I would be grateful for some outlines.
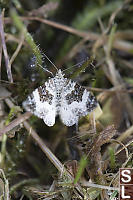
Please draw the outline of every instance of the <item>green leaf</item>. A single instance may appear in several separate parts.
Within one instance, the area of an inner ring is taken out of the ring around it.
[[[80,161],[79,166],[79,167],[78,171],[74,180],[74,184],[76,184],[82,175],[83,172],[87,164],[87,157],[85,156],[83,156]]]

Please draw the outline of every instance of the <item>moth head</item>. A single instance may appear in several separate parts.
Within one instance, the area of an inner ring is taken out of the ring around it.
[[[65,76],[64,75],[61,70],[60,68],[56,74],[56,78],[57,77],[61,79]]]

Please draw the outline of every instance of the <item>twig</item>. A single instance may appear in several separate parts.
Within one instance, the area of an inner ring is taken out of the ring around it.
[[[128,152],[127,147],[131,144],[133,143],[133,140],[130,141],[126,144],[121,143],[126,139],[132,134],[133,134],[133,126],[131,126],[131,127],[121,134],[117,139],[118,140],[114,140],[118,143],[120,144],[117,144],[113,145],[115,144],[110,144],[110,147],[117,149],[118,149],[118,148],[121,144],[123,147],[116,152],[115,155],[119,154],[121,151],[125,149],[127,158],[128,158]],[[105,155],[103,156],[104,158],[105,160]]]
[[[23,186],[28,185],[26,184],[30,185],[29,184],[31,185],[39,183],[38,182],[38,180],[36,179],[29,179],[27,180],[28,179],[24,180],[14,185],[10,188],[10,194],[14,194],[12,193],[17,190],[17,189],[22,187]]]
[[[119,188],[115,187],[111,187],[97,184],[94,184],[87,181],[83,181],[82,184],[83,186],[88,187],[101,188],[99,189],[112,190],[119,191]]]
[[[58,22],[54,22],[46,19],[43,19],[39,17],[20,17],[21,20],[25,21],[29,20],[33,20],[41,22],[51,26],[65,31],[76,35],[82,38],[86,38],[91,41],[94,41],[99,39],[100,37],[101,42],[99,47],[103,45],[108,38],[107,36],[104,36],[104,38],[101,38],[100,34],[94,33],[95,32],[90,32],[80,31],[71,27],[57,23]],[[113,44],[113,48],[127,52],[132,54],[133,44],[130,42],[129,42],[122,40],[118,40],[117,36],[116,39],[114,43]],[[11,19],[9,18],[5,18],[5,23],[11,23]]]
[[[133,124],[132,126],[128,128],[125,132],[121,133],[121,134],[118,138],[119,141],[123,141],[128,138],[132,133],[133,135]]]
[[[128,150],[126,146],[127,145],[124,145],[121,141],[113,139],[111,140],[117,143],[118,143],[115,147],[115,149],[119,149],[118,148],[120,145],[124,147],[122,147],[125,151],[127,159],[129,156]],[[113,145],[111,146],[113,147]],[[117,153],[118,155],[118,152]],[[120,152],[119,151],[119,153],[120,153]],[[116,156],[116,153],[115,154]],[[114,149],[114,148],[113,148],[113,149]]]
[[[104,92],[111,93],[120,92],[124,92],[133,93],[133,89],[127,89],[123,88],[123,84],[121,84],[121,85],[113,87],[109,89],[103,88],[99,88],[85,87],[86,88],[92,91],[99,92],[103,92],[106,93]]]
[[[0,16],[0,31],[1,41],[3,49],[5,59],[5,63],[7,71],[8,78],[11,83],[13,82],[13,80],[11,70],[11,65],[10,64],[8,55],[6,46],[4,33],[3,22],[3,11],[2,14]]]
[[[1,79],[1,67],[2,55],[2,49],[1,36],[0,39],[0,81]]]
[[[115,153],[115,155],[119,154],[121,151],[125,149],[126,146],[126,148],[133,143],[133,140],[132,140],[130,141],[120,149]]]
[[[94,39],[96,39],[98,35],[94,33],[82,31],[80,31],[74,28],[70,27],[66,25],[63,25],[59,23],[53,21],[38,17],[34,17],[35,16],[31,17],[20,17],[20,19],[24,21],[27,20],[33,20],[41,22],[56,28],[59,29],[63,30],[67,32],[71,33],[84,38],[85,37],[89,37],[90,35],[90,39],[96,40]]]
[[[6,133],[14,128],[23,122],[27,119],[32,115],[30,112],[26,112],[25,114],[21,115],[6,126],[1,130],[0,131],[0,136],[5,133]]]
[[[9,195],[9,184],[8,180],[7,180],[3,170],[1,169],[0,168],[0,172],[4,181],[4,200],[10,200]]]
[[[15,42],[19,44],[20,43],[20,39],[18,38],[14,35],[7,33],[5,33],[6,42],[11,41]],[[23,44],[24,45],[28,47],[28,43],[27,45],[26,41],[24,41]]]
[[[84,38],[87,38],[87,40],[91,40],[92,41],[97,40],[100,36],[99,34],[92,32],[90,32],[80,31],[71,27],[64,25],[48,20],[37,17],[23,17],[20,19],[25,20],[34,20],[39,21],[48,25],[52,26],[56,28],[61,29],[68,32]],[[117,49],[119,49],[125,51],[129,53],[132,53],[130,52],[133,48],[133,44],[130,43],[126,41],[117,40],[113,43],[113,47]],[[102,44],[100,45],[103,45],[105,41],[106,38],[106,41],[108,37],[106,35],[104,39],[103,37]]]
[[[24,41],[24,36],[25,35],[21,34],[20,40],[18,45],[15,51],[10,60],[10,65],[13,63],[19,52],[20,51]]]
[[[54,165],[58,170],[58,171],[63,172],[64,170],[64,166],[62,164],[57,158],[45,144],[42,140],[30,125],[28,122],[23,122],[24,126],[27,130],[34,140],[39,146],[49,159]]]

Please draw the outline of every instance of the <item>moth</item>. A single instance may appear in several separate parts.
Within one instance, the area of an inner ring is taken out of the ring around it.
[[[57,72],[54,77],[50,78],[41,86],[33,91],[23,103],[23,107],[28,111],[29,111],[38,117],[42,119],[47,126],[53,126],[55,123],[55,119],[58,114],[60,118],[63,123],[67,126],[71,126],[78,123],[80,117],[88,115],[88,113],[92,112],[97,106],[98,104],[96,99],[94,95],[89,91],[74,81],[70,79],[65,78],[63,73],[60,69],[58,70],[57,68]]]

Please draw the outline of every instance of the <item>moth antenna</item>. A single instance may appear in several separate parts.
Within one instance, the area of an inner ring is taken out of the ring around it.
[[[82,64],[86,61],[84,60],[80,62],[62,71],[62,72],[66,71],[72,68]]]
[[[51,73],[53,77],[54,77],[53,73],[47,69],[43,67],[39,64],[37,65],[45,71],[50,73],[50,75]]]
[[[55,64],[51,61],[45,53],[42,54],[46,57],[46,58],[54,67],[58,72],[58,69]]]

